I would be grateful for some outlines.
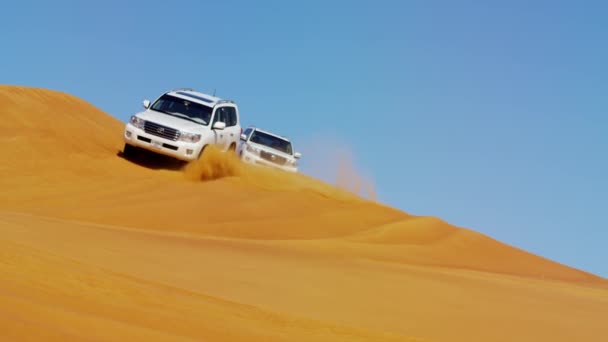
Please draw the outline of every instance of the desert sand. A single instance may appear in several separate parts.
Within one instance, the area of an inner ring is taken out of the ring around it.
[[[0,341],[602,341],[608,340],[608,280],[543,258],[469,230],[453,226],[436,217],[420,217],[360,197],[304,175],[296,175],[245,166],[227,154],[211,151],[203,160],[183,167],[158,159],[127,160],[121,156],[123,123],[87,102],[62,92],[26,87],[0,86],[0,189]]]

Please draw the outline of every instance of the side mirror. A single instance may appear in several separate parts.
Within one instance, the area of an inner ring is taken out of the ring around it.
[[[240,136],[240,140],[242,141],[246,141],[247,140],[247,136],[245,134],[241,134]]]
[[[299,159],[301,158],[301,153],[297,152],[294,153],[294,158]]]
[[[146,99],[144,100],[143,101],[143,107],[146,109],[148,109],[150,105],[150,101]]]
[[[218,130],[222,130],[226,128],[226,126],[225,122],[218,121],[214,123],[212,128]]]

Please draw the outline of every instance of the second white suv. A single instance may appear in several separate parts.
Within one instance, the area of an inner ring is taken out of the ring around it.
[[[292,143],[289,139],[255,127],[251,126],[246,128],[244,132],[240,137],[240,142],[237,148],[237,154],[242,161],[247,163],[268,166],[292,172],[298,172],[298,161],[301,157],[300,153],[294,151]]]
[[[214,144],[223,150],[235,150],[242,132],[238,107],[234,101],[222,99],[189,89],[176,89],[164,93],[152,103],[147,100],[142,101],[145,110],[132,116],[125,127],[124,134],[125,143],[123,152],[127,157],[133,154],[137,148],[141,148],[172,157],[185,161],[190,161],[200,158],[206,146]]]

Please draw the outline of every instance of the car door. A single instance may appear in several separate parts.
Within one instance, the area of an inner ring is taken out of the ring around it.
[[[224,108],[225,109],[227,124],[226,130],[227,132],[227,137],[226,146],[230,146],[232,143],[236,147],[238,144],[240,138],[241,130],[238,120],[236,109],[237,108],[230,106]]]
[[[227,133],[227,129],[221,130],[217,130],[213,129],[213,125],[217,122],[222,122],[226,123],[225,107],[216,108],[212,123],[212,127],[215,137],[215,143],[217,147],[223,150],[227,149],[226,142],[227,138],[226,137]]]

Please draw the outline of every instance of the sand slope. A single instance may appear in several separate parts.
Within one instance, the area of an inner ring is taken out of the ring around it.
[[[435,217],[418,217],[358,197],[302,175],[291,175],[247,167],[221,153],[211,153],[202,161],[183,168],[159,159],[126,160],[121,156],[123,124],[93,106],[69,95],[42,89],[0,86],[0,153],[4,161],[0,166],[0,188],[0,302],[0,336],[8,340],[225,340],[382,341],[387,340],[474,341],[542,341],[601,340],[608,337],[608,285],[604,279],[516,249],[467,229],[457,228]]]

